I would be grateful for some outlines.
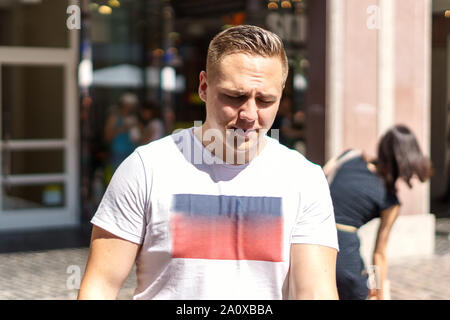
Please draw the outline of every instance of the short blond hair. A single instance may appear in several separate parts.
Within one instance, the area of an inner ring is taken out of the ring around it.
[[[282,65],[283,85],[287,79],[288,71],[288,60],[285,52],[283,43],[279,36],[274,33],[259,27],[251,25],[240,25],[226,29],[215,36],[209,44],[206,62],[206,69],[207,73],[222,60],[224,56],[235,53],[244,53],[252,55],[257,55],[265,57],[279,57]]]

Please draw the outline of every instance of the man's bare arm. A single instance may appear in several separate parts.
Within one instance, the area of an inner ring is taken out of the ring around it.
[[[106,299],[116,299],[117,295],[133,266],[138,252],[140,248],[138,244],[125,240],[114,235],[101,228],[94,226],[92,231],[91,246],[85,273],[80,288],[78,299],[93,299],[97,300]]]
[[[290,251],[289,291],[289,299],[309,299],[333,300],[338,299],[336,283],[336,262],[337,250],[333,248],[319,245],[301,244],[292,244]]]

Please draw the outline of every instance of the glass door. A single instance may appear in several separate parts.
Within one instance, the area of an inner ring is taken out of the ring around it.
[[[65,22],[65,10],[52,10],[58,19],[52,19],[43,13],[40,17],[58,23],[55,36],[39,25],[39,12],[53,4],[61,8],[61,2],[69,6],[70,1],[36,1],[34,6],[25,6],[16,1],[10,1],[11,6],[2,12],[10,21],[12,26],[27,18],[36,19],[36,28],[28,30],[28,34],[11,29],[10,33],[4,30],[0,37],[0,202],[0,231],[75,225],[79,224],[78,141],[78,124],[76,84],[77,46],[78,31],[67,30]],[[33,24],[31,19],[25,26]],[[47,35],[41,37],[42,32]]]

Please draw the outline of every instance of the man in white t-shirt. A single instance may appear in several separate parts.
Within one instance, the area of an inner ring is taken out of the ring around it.
[[[211,41],[208,51],[206,70],[200,73],[199,95],[206,105],[207,116],[203,125],[183,130],[139,148],[122,163],[115,173],[94,217],[90,254],[78,299],[114,299],[133,266],[136,262],[137,285],[133,299],[337,299],[335,272],[336,255],[338,247],[333,209],[327,182],[320,167],[309,162],[298,152],[285,147],[266,135],[274,120],[288,73],[287,59],[279,36],[258,27],[245,25],[231,28],[220,33]]]

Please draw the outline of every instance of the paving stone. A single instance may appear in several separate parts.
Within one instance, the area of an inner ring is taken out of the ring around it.
[[[24,252],[4,253],[0,254],[0,299],[9,300],[31,300],[76,299],[78,290],[70,287],[74,270],[78,270],[82,278],[89,252],[87,247],[60,249],[32,252]],[[438,219],[436,230],[436,254],[428,258],[403,259],[390,264],[388,277],[390,282],[392,300],[450,300],[450,242],[446,234],[447,230],[450,234],[450,219]],[[118,295],[118,299],[132,299],[136,282],[135,269],[134,267]]]

